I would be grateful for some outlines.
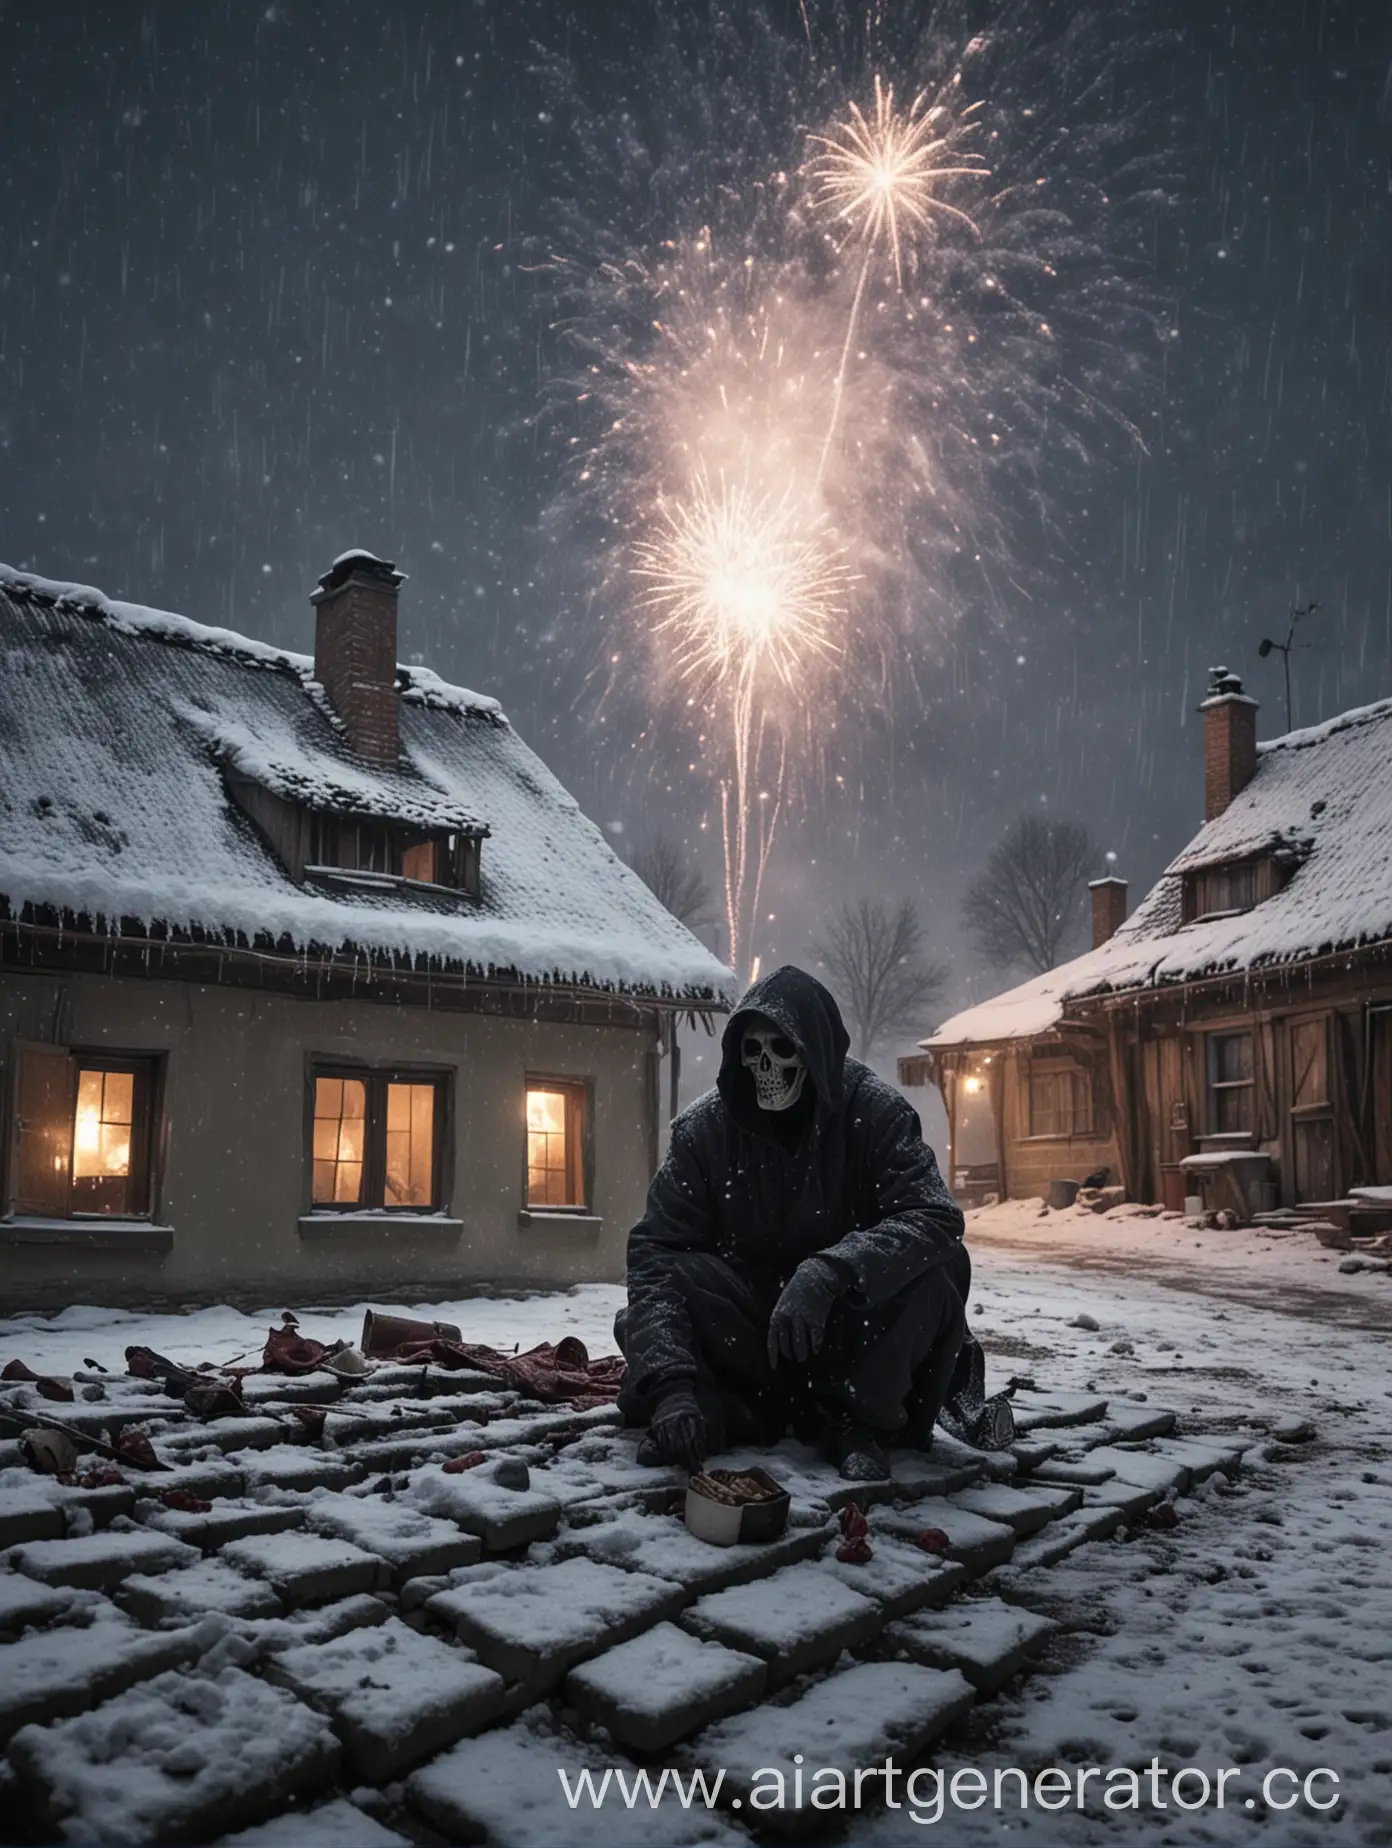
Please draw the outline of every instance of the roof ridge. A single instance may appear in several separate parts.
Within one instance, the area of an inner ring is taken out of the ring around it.
[[[203,623],[184,614],[111,598],[96,586],[50,579],[0,563],[0,590],[19,601],[39,601],[107,624],[120,633],[171,645],[195,648],[249,665],[292,673],[308,686],[316,686],[313,656],[267,643],[238,631]],[[504,724],[508,722],[497,699],[447,681],[432,669],[419,664],[396,662],[404,699],[488,715]]]

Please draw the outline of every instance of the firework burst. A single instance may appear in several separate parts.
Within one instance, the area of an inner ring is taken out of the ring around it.
[[[905,109],[896,109],[893,87],[875,75],[874,104],[868,116],[852,101],[846,119],[825,133],[808,137],[818,151],[806,167],[818,202],[864,241],[868,252],[881,245],[891,254],[897,285],[903,287],[905,248],[910,239],[927,231],[936,217],[953,218],[979,234],[972,216],[944,197],[944,189],[951,181],[989,176],[987,164],[962,145],[978,126],[979,102],[955,114],[942,98],[930,104],[921,91]]]
[[[840,654],[851,576],[842,553],[814,513],[787,488],[776,500],[748,485],[699,476],[683,498],[659,504],[653,536],[635,543],[633,571],[643,585],[642,602],[654,614],[653,635],[666,639],[678,672],[704,698],[725,704],[733,759],[720,790],[726,915],[731,965],[739,969],[782,808],[786,746],[781,740],[767,778],[762,778],[769,687],[805,694],[812,674]]]

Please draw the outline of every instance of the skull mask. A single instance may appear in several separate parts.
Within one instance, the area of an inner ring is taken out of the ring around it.
[[[801,1095],[807,1073],[806,1062],[797,1045],[770,1020],[760,1015],[753,1015],[745,1027],[741,1039],[741,1060],[752,1076],[759,1108],[768,1111],[783,1111],[794,1105]]]

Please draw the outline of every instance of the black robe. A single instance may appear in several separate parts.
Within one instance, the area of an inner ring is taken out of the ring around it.
[[[908,1319],[920,1334],[902,1357],[908,1368],[920,1368],[931,1345],[950,1340],[951,1353],[937,1355],[937,1404],[964,1331],[960,1310],[969,1279],[961,1212],[951,1198],[910,1103],[861,1063],[847,1058],[848,1038],[834,999],[814,977],[784,966],[752,985],[725,1027],[718,1085],[675,1120],[667,1159],[651,1184],[645,1214],[631,1232],[628,1248],[628,1304],[619,1333],[630,1370],[623,1403],[638,1418],[668,1384],[721,1372],[709,1330],[696,1327],[692,1297],[716,1306],[705,1318],[719,1324],[723,1298],[750,1356],[747,1322],[765,1322],[780,1289],[804,1258],[820,1254],[845,1280],[844,1313],[881,1343]],[[760,1111],[741,1053],[742,1038],[752,1013],[771,1019],[801,1050],[809,1068],[802,1099],[787,1113]],[[878,1410],[872,1421],[893,1427],[903,1419]],[[721,1265],[738,1281],[738,1290],[720,1287]],[[895,1397],[903,1399],[908,1375],[902,1370]]]

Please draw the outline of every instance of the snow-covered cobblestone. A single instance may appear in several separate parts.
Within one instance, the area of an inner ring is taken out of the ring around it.
[[[1015,1211],[977,1217],[977,1317],[996,1380],[1015,1372],[1022,1436],[1013,1454],[989,1459],[942,1438],[930,1456],[895,1453],[893,1478],[867,1510],[875,1559],[863,1566],[835,1559],[844,1484],[800,1444],[756,1456],[794,1491],[794,1525],[782,1543],[724,1551],[693,1541],[679,1521],[680,1476],[640,1469],[611,1412],[530,1407],[481,1376],[386,1368],[358,1383],[319,1374],[248,1393],[248,1416],[197,1426],[177,1400],[112,1370],[86,1409],[147,1429],[168,1474],[117,1466],[126,1483],[64,1489],[1,1452],[0,1594],[16,1814],[35,1840],[54,1830],[115,1842],[247,1827],[247,1841],[313,1840],[321,1823],[347,1845],[462,1831],[507,1848],[594,1841],[737,1842],[761,1819],[731,1800],[815,1718],[821,1764],[856,1766],[874,1751],[929,1752],[940,1765],[1132,1760],[1181,1750],[1344,1766],[1359,1840],[1378,1840],[1377,1759],[1387,1621],[1365,1541],[1392,1508],[1386,1445],[1365,1400],[1388,1390],[1372,1365],[1378,1331],[1334,1330],[1269,1303],[1198,1296],[1190,1275],[1167,1286],[1155,1250],[1126,1270],[1126,1244],[1147,1234],[1099,1220],[1086,1271],[1061,1256]],[[184,1362],[232,1360],[260,1342],[230,1310],[153,1318],[77,1310],[0,1324],[0,1356],[67,1379],[138,1341]],[[625,1764],[724,1766],[729,1779],[718,1809],[571,1810],[556,1772]],[[428,1309],[506,1346],[574,1332],[601,1351],[617,1293],[593,1288],[566,1295]],[[1010,1817],[1022,1840],[1083,1842],[1135,1817]],[[1203,1842],[1252,1831],[1252,1814],[1171,1824],[1169,1840]],[[903,1820],[867,1811],[849,1825],[854,1840],[901,1841]],[[6,1383],[0,1398],[37,1422],[68,1410]],[[361,1312],[302,1312],[319,1336],[353,1336]],[[954,1818],[954,1841],[1000,1832],[991,1810]],[[1263,1812],[1262,1841],[1300,1840],[1293,1823]],[[941,1529],[947,1555],[923,1549],[924,1528]],[[1175,1526],[1144,1524],[1162,1500]],[[1071,1327],[1083,1303],[1097,1330]]]

